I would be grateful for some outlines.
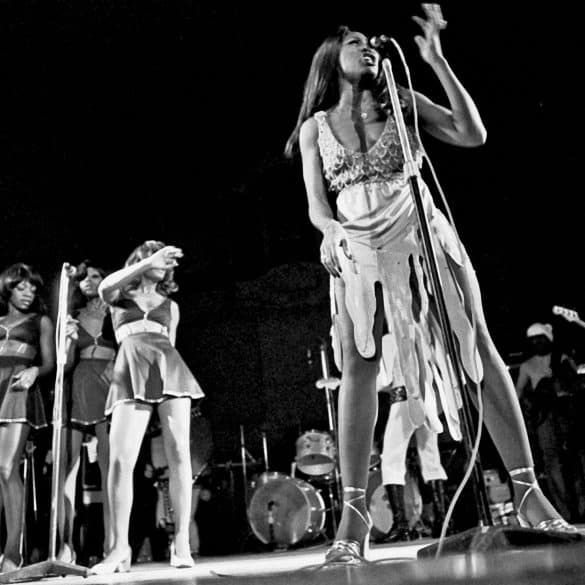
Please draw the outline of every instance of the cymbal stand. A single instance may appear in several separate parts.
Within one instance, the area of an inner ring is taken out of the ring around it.
[[[323,377],[316,382],[316,387],[325,390],[328,418],[329,430],[333,438],[336,449],[336,456],[334,460],[334,475],[335,485],[337,489],[337,499],[335,499],[330,485],[329,488],[329,493],[331,505],[331,510],[332,526],[334,534],[337,532],[337,520],[335,510],[339,508],[339,503],[343,492],[342,488],[341,473],[340,475],[337,453],[339,452],[336,410],[334,404],[333,391],[339,387],[341,382],[339,378],[331,377],[329,362],[329,357],[327,352],[328,344],[322,340],[319,347],[322,372]]]
[[[248,490],[247,467],[247,457],[248,453],[245,444],[245,439],[244,426],[240,424],[240,449],[242,468],[243,486],[245,507],[248,503]]]
[[[264,467],[266,472],[268,472],[269,468],[268,450],[267,437],[266,432],[262,430],[262,443],[263,449]]]

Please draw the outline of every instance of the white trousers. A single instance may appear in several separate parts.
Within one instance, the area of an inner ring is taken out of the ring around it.
[[[422,476],[425,482],[433,480],[446,480],[447,476],[441,462],[438,444],[438,434],[429,430],[425,425],[416,427],[409,417],[407,401],[392,403],[385,431],[381,461],[382,481],[384,485],[391,484],[405,485],[406,471],[406,460],[408,445],[413,434],[415,435]]]

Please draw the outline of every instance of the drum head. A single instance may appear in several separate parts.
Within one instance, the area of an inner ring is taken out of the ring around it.
[[[330,473],[334,468],[335,463],[336,451],[335,443],[331,435],[327,432],[312,430],[306,432],[297,439],[296,444],[296,456],[295,461],[299,470],[308,475],[322,475]]]
[[[321,529],[324,522],[324,503],[319,493],[306,482],[285,476],[274,478],[258,487],[251,498],[248,513],[248,518],[253,532],[262,542],[289,545],[295,544],[305,538],[307,534]],[[321,526],[314,526],[315,522],[313,518],[315,511],[320,512],[317,522]]]

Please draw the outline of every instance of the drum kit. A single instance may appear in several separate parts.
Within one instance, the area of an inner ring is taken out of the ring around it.
[[[282,549],[309,543],[320,537],[335,536],[342,505],[342,488],[337,455],[338,451],[336,442],[337,428],[332,392],[339,387],[340,379],[330,377],[325,344],[320,346],[323,377],[316,383],[316,387],[325,390],[330,428],[326,431],[313,429],[303,432],[295,442],[296,453],[290,475],[269,470],[266,436],[263,432],[263,443],[265,471],[249,483],[250,495],[246,494],[248,523],[253,533],[259,541],[274,548]],[[370,458],[369,477],[366,497],[369,510],[373,520],[372,537],[384,536],[392,527],[392,515],[382,482],[379,453],[373,448]],[[242,460],[245,478],[246,453],[243,431],[241,428]],[[332,529],[328,534],[326,528]]]

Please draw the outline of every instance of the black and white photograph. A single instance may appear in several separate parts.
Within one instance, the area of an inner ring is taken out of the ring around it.
[[[337,2],[233,3],[190,0],[0,0],[0,583],[118,584],[429,585],[512,583],[523,585],[585,583],[585,290],[581,273],[585,211],[581,172],[584,153],[582,19],[578,6],[503,3]]]

